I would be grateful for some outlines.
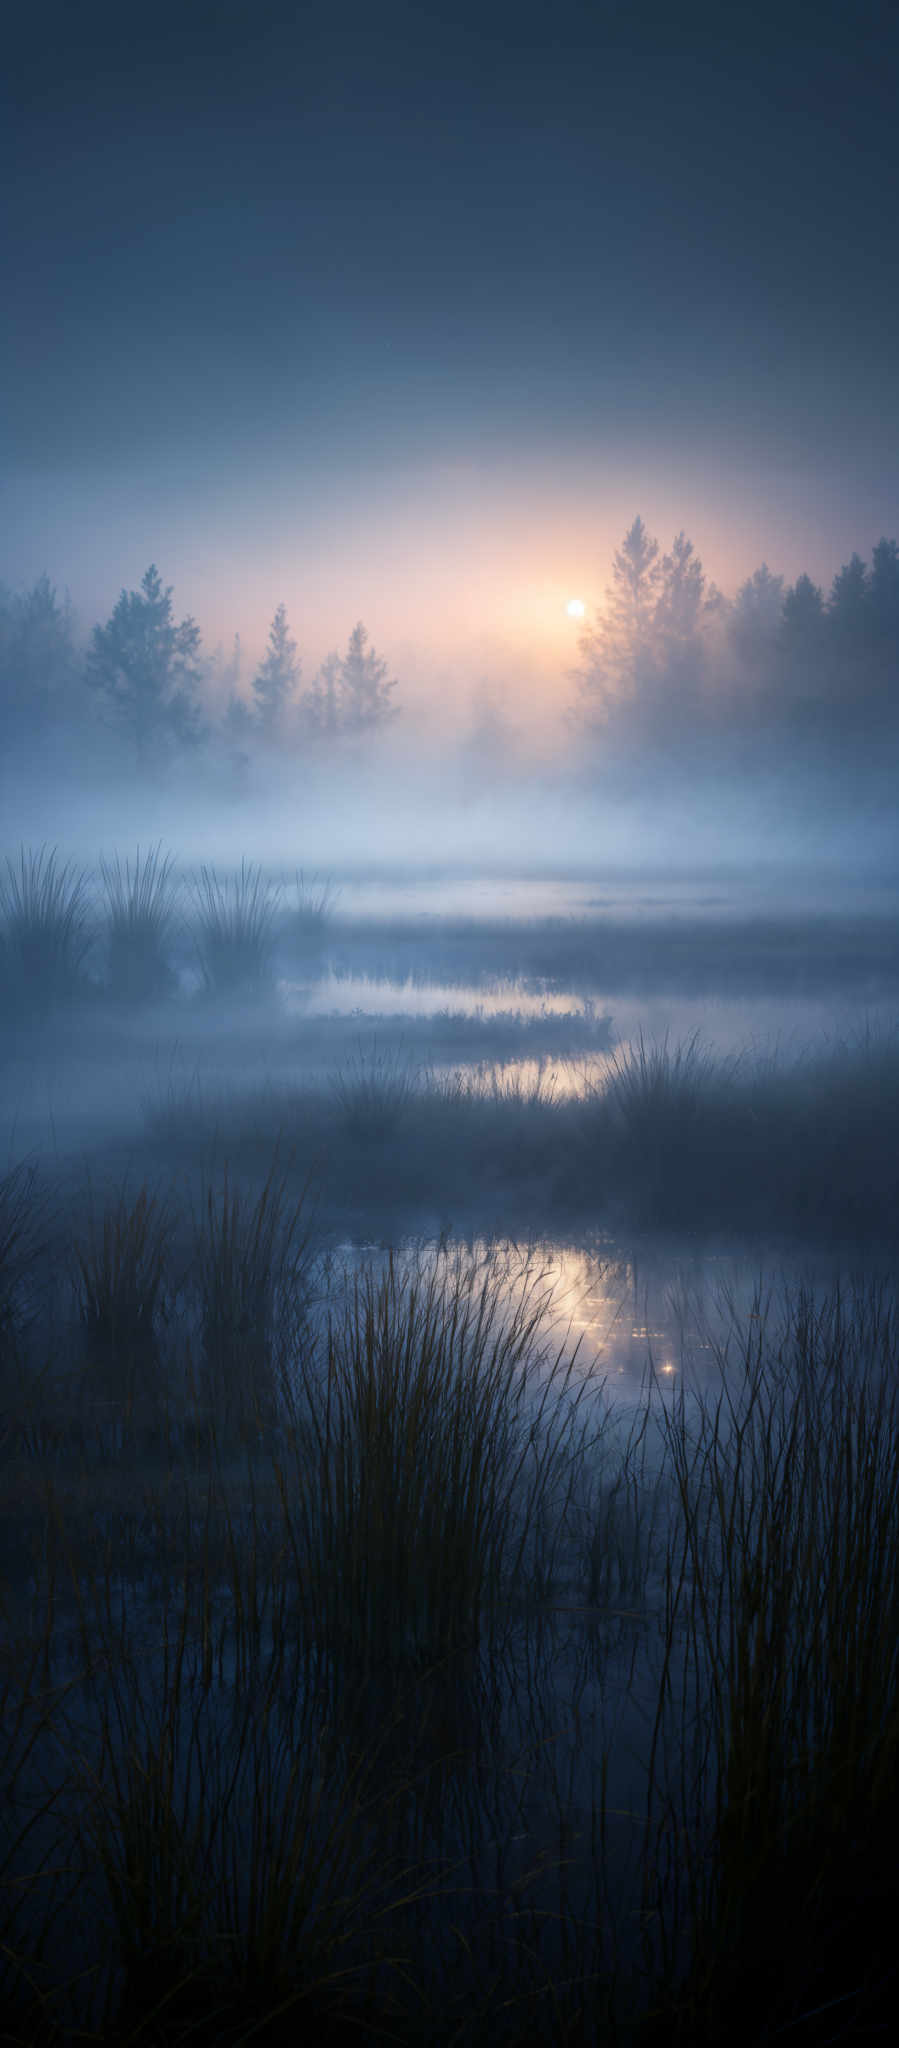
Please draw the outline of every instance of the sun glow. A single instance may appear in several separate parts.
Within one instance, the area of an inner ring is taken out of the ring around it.
[[[586,608],[584,601],[577,597],[571,597],[566,604],[566,610],[569,617],[575,619],[581,619],[585,616]]]

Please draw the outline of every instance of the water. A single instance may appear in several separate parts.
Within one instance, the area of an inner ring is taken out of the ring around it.
[[[327,1107],[327,1079],[361,1046],[393,1049],[417,1067],[482,1066],[499,1057],[508,1079],[569,1095],[603,1076],[605,1016],[618,1046],[695,1035],[724,1054],[794,1056],[825,1039],[892,1027],[899,1008],[892,905],[875,891],[831,893],[825,917],[801,877],[773,900],[761,885],[630,884],[593,879],[345,876],[332,928],[299,959],[280,927],[274,990],[258,1001],[198,1002],[182,933],[182,997],[132,1016],[97,1005],[6,1047],[0,1096],[5,1156],[18,1159],[30,1146],[52,1179],[83,1189],[85,1175],[153,1172],[163,1182],[175,1148],[150,1151],[144,1104],[170,1088],[177,1109],[185,1088],[248,1096],[252,1130],[254,1093],[316,1084]],[[529,1643],[513,1643],[496,1682],[496,1730],[489,1728],[484,1687],[459,1681],[457,1701],[443,1673],[433,1688],[435,1814],[434,1845],[463,1861],[458,1881],[511,1897],[512,1884],[542,1857],[564,1858],[534,1896],[551,1921],[564,1884],[571,1884],[576,1916],[592,1913],[591,1813],[605,1764],[611,1844],[605,1868],[624,1915],[639,1906],[639,1877],[625,1878],[640,1843],[639,1824],[661,1653],[659,1569],[640,1577],[639,1559],[597,1628],[575,1573],[561,1589],[536,1672]],[[657,1416],[739,1379],[743,1343],[765,1316],[775,1334],[788,1290],[850,1288],[883,1275],[875,1260],[834,1247],[802,1251],[766,1236],[713,1243],[550,1231],[542,1208],[532,1242],[462,1240],[459,1217],[448,1246],[476,1259],[496,1258],[512,1296],[529,1264],[547,1295],[547,1354],[569,1353],[609,1406],[608,1472],[651,1403]],[[392,1241],[401,1260],[434,1260],[438,1243],[422,1210],[417,1236],[386,1213],[332,1229],[332,1253],[351,1277],[362,1262],[383,1262]],[[126,1589],[132,1644],[151,1640],[157,1610],[133,1585]],[[225,1665],[216,1710],[226,1728],[237,1676]],[[662,1433],[655,1432],[641,1476],[651,1497]],[[196,1142],[204,1170],[221,1167],[222,1145],[214,1157],[204,1132]],[[469,1932],[476,1941],[483,1910],[476,1897]],[[63,1221],[81,1229],[81,1206]],[[159,1674],[146,1656],[147,1686]]]
[[[824,1039],[892,1029],[899,1012],[899,921],[890,891],[828,882],[826,892],[798,874],[777,886],[756,878],[727,882],[410,873],[335,876],[336,908],[320,934],[297,944],[290,934],[290,886],[280,896],[270,989],[203,1000],[184,890],[172,939],[181,993],[170,1002],[126,1013],[103,1001],[100,928],[92,965],[98,991],[66,1018],[9,1030],[0,1048],[0,1157],[85,1143],[107,1123],[137,1129],[145,1100],[199,1081],[226,1089],[323,1081],[363,1044],[402,1048],[416,1067],[474,1066],[497,1061],[527,1080],[536,1061],[551,1067],[557,1093],[570,1093],[600,1078],[609,1044],[701,1039],[724,1055],[795,1057]]]

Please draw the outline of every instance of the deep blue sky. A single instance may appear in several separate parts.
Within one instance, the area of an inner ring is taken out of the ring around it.
[[[899,527],[899,235],[899,26],[887,4],[699,7],[649,4],[387,4],[101,6],[22,8],[4,30],[8,101],[3,148],[4,580],[17,584],[47,568],[72,590],[88,624],[154,557],[211,640],[238,627],[251,643],[283,596],[305,647],[316,656],[362,613],[396,659],[487,674],[531,656],[544,676],[568,658],[562,598],[600,596],[612,545],[638,509],[666,541],[683,524],[725,588],[761,560],[828,578],[850,552]]]

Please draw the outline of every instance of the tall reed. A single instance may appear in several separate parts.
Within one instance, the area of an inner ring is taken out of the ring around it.
[[[534,1277],[527,1274],[513,1299],[478,1262],[442,1255],[431,1265],[401,1268],[392,1257],[383,1273],[367,1270],[357,1277],[345,1306],[330,1315],[322,1352],[301,1352],[297,1361],[293,1461],[282,1475],[284,1506],[308,1629],[318,1646],[361,1671],[408,1657],[438,1657],[476,1642],[503,1604],[526,1599],[539,1571],[550,1576],[565,1523],[574,1468],[591,1421],[573,1358],[549,1353],[538,1341],[547,1304]],[[550,1524],[549,1554],[540,1556],[540,1534]]]
[[[261,867],[242,861],[239,874],[221,881],[212,867],[202,866],[194,886],[195,922],[195,944],[205,987],[211,993],[222,996],[264,988],[270,977],[274,920],[278,895],[266,878]]]
[[[207,1187],[203,1215],[195,1230],[195,1270],[199,1296],[201,1328],[201,1409],[215,1436],[223,1441],[269,1428],[281,1412],[286,1348],[301,1337],[310,1284],[313,1244],[307,1217],[305,1189],[298,1197],[290,1195],[288,1175],[280,1170],[276,1154],[261,1192],[255,1201],[235,1186],[226,1166],[220,1188]]]
[[[667,1565],[668,1662],[659,1705],[659,1804],[675,1832],[689,1961],[676,2011],[680,2040],[717,2042],[735,2023],[815,2039],[814,2012],[859,2027],[883,2012],[882,1972],[899,1897],[892,1850],[899,1813],[899,1566],[899,1322],[895,1308],[875,1292],[849,1303],[838,1292],[822,1303],[803,1293],[791,1303],[779,1340],[760,1317],[741,1332],[739,1360],[725,1359],[720,1393],[696,1412],[682,1400],[664,1412],[667,1450],[679,1498]]]
[[[166,1403],[159,1339],[159,1320],[165,1304],[168,1260],[175,1220],[169,1203],[143,1187],[134,1195],[124,1186],[106,1203],[101,1218],[90,1215],[88,1233],[75,1244],[86,1388],[108,1418],[117,1422],[160,1420]]]
[[[0,1177],[0,1357],[6,1348],[11,1349],[29,1314],[29,1287],[45,1246],[48,1217],[47,1203],[41,1192],[36,1168],[22,1161]]]
[[[351,1138],[361,1143],[378,1142],[394,1134],[415,1097],[418,1077],[412,1061],[404,1055],[402,1047],[379,1052],[376,1041],[368,1052],[360,1045],[356,1052],[331,1079],[331,1092],[345,1130]]]
[[[110,862],[101,859],[100,870],[106,903],[107,973],[109,990],[124,1001],[143,1001],[165,993],[173,986],[173,974],[166,950],[172,922],[174,895],[172,876],[174,856],[162,854],[161,843],[142,854],[138,846],[133,866],[117,856]]]
[[[18,1003],[41,1006],[74,996],[83,986],[83,970],[90,943],[86,875],[68,863],[58,864],[56,850],[27,851],[21,846],[17,862],[6,858],[5,873],[0,873],[0,922],[6,974]]]
[[[316,875],[307,883],[303,871],[296,872],[296,904],[290,914],[290,929],[295,942],[304,948],[318,944],[324,939],[340,892],[328,878],[321,882]]]

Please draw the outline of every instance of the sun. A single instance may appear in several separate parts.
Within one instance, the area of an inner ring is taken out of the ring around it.
[[[585,616],[586,608],[584,601],[577,597],[571,597],[566,604],[566,611],[569,617],[576,619],[581,619]]]

